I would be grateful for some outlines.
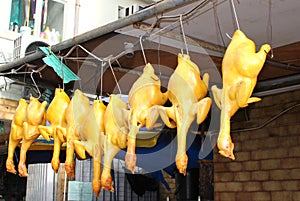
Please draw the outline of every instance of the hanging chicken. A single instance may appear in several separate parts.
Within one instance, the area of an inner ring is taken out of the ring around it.
[[[31,97],[30,98],[30,102],[27,108],[26,113],[25,120],[23,124],[23,137],[21,143],[20,158],[18,166],[18,169],[19,175],[24,177],[28,176],[25,162],[26,160],[26,154],[28,150],[34,141],[39,137],[40,133],[39,129],[38,128],[39,125],[45,125],[46,122],[45,117],[45,109],[47,105],[47,101],[43,101],[43,103],[40,103],[37,98]]]
[[[94,100],[92,106],[87,113],[85,120],[83,123],[82,128],[79,134],[80,136],[80,140],[74,140],[74,147],[77,154],[82,159],[86,158],[85,151],[93,158],[94,168],[94,177],[92,183],[92,187],[94,192],[97,197],[100,191],[101,185],[101,160],[103,153],[103,144],[105,139],[104,132],[104,115],[106,107],[101,100]]]
[[[223,88],[219,89],[215,86],[212,87],[213,96],[217,106],[221,109],[220,128],[217,144],[220,154],[226,157],[228,157],[234,160],[235,158],[233,153],[234,145],[232,142],[230,135],[230,119],[239,108],[245,107],[250,103],[256,102],[260,100],[260,98],[254,97],[250,97],[256,84],[258,75],[263,66],[268,52],[270,51],[271,47],[267,44],[262,45],[259,51],[256,53],[255,43],[246,37],[246,35],[238,29],[234,34],[224,56],[222,63]]]
[[[113,183],[111,175],[111,167],[112,161],[115,156],[119,151],[127,146],[127,142],[128,126],[127,122],[128,116],[129,111],[126,103],[121,99],[119,95],[111,94],[109,103],[107,106],[104,117],[105,121],[104,123],[105,131],[106,136],[104,146],[104,163],[103,170],[101,176],[101,185],[105,190],[109,190],[114,193]]]
[[[28,105],[28,104],[25,99],[24,100],[23,98],[19,100],[19,102],[18,106],[14,115],[14,118],[11,124],[11,129],[9,139],[8,152],[8,156],[6,162],[6,167],[7,171],[12,173],[15,174],[16,174],[16,172],[13,160],[14,153],[15,149],[22,139],[23,137],[23,124],[25,120],[26,113]]]
[[[46,119],[50,124],[49,126],[45,126],[41,125],[39,127],[40,132],[45,139],[49,141],[51,135],[54,139],[54,147],[52,161],[51,160],[53,170],[57,173],[60,163],[59,158],[61,146],[64,141],[65,143],[65,140],[63,136],[67,134],[62,134],[58,132],[61,132],[66,126],[66,110],[70,101],[70,99],[63,89],[58,88],[56,89],[55,90],[55,95],[48,108],[46,112]]]
[[[130,131],[128,137],[127,152],[125,160],[128,168],[134,174],[134,168],[136,164],[136,156],[135,152],[136,142],[136,136],[138,132],[141,127],[146,126],[148,130],[152,128],[154,124],[156,119],[151,116],[150,112],[151,112],[150,108],[155,105],[163,105],[167,100],[166,94],[163,94],[160,89],[161,87],[160,79],[154,74],[154,70],[151,64],[147,63],[143,70],[143,74],[138,78],[130,89],[128,98],[129,98],[130,111],[129,120],[129,127]]]
[[[88,97],[83,94],[78,88],[76,91],[75,89],[74,95],[71,100],[68,106],[66,111],[66,115],[67,127],[62,129],[61,133],[64,133],[67,140],[66,155],[65,168],[68,175],[74,176],[74,144],[74,140],[80,140],[80,135],[79,133],[81,129],[90,107],[90,101]]]
[[[198,124],[202,123],[205,119],[210,109],[211,104],[211,100],[209,97],[205,97],[208,91],[208,87],[209,75],[205,73],[202,80],[200,76],[200,72],[198,67],[195,63],[191,61],[189,55],[182,54],[178,54],[178,64],[174,72],[171,76],[168,85],[168,97],[172,104],[172,107],[168,107],[158,106],[153,107],[154,110],[158,110],[162,119],[168,127],[174,127],[174,125],[170,122],[169,118],[175,122],[177,126],[177,137],[178,147],[176,155],[176,165],[180,173],[185,175],[188,161],[188,158],[186,152],[186,137],[188,133],[188,129],[194,120],[196,114]]]

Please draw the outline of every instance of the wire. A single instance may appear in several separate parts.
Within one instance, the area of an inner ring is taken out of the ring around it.
[[[236,10],[235,5],[233,1],[234,0],[229,1],[231,2],[231,4],[234,16],[236,25],[238,30],[240,30],[239,22],[238,19]]]
[[[40,99],[41,95],[41,93],[38,86],[37,85],[33,77],[33,73],[40,73],[34,70],[30,73],[30,75],[31,79],[34,85],[35,86],[37,91],[38,91],[38,95],[37,99]]]
[[[261,124],[257,126],[255,126],[248,128],[232,130],[231,133],[236,132],[240,132],[256,130],[264,127],[268,124],[275,120],[284,114],[293,109],[296,107],[300,106],[300,103],[298,103],[296,104],[291,106],[278,113],[278,114],[267,120]]]
[[[62,82],[63,80],[62,85],[63,87],[62,88],[64,91],[64,74],[63,61],[63,57],[61,57],[60,62],[62,74]]]
[[[226,46],[224,40],[223,35],[221,30],[219,18],[217,12],[217,5],[216,0],[213,1],[213,6],[214,16],[216,27],[218,34],[219,35],[220,35],[222,43],[224,47]]]
[[[120,94],[122,94],[121,89],[119,85],[116,77],[112,66],[111,63],[110,59],[108,59],[109,66],[110,68],[115,81]]]
[[[103,93],[102,95],[103,87],[103,70],[104,64],[105,63],[101,62],[101,76],[100,89],[100,95],[101,99],[102,97]]]
[[[186,40],[185,32],[184,31],[182,19],[182,15],[180,15],[180,22],[181,28],[183,39],[185,46],[186,50],[186,54],[189,55],[188,46]]]
[[[147,60],[145,54],[142,40],[143,36],[144,35],[141,35],[139,41],[140,39],[141,52],[142,50],[143,58],[146,66],[147,63]]]
[[[271,46],[271,53],[270,57],[273,58],[274,56],[273,48],[272,47],[273,35],[272,20],[272,0],[269,0],[268,11],[268,24],[267,28],[268,42]]]

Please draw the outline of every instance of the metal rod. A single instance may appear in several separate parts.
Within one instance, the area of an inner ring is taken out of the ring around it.
[[[155,16],[161,13],[196,1],[197,0],[165,0],[153,5],[146,8],[141,11],[127,17],[122,18],[118,20],[90,31],[74,37],[70,39],[66,40],[51,47],[52,52],[57,52],[65,49],[70,48],[77,44],[83,43],[95,38],[97,38],[103,35],[107,34],[116,30],[134,23],[140,21],[147,19],[147,18]],[[3,71],[8,70],[13,68],[41,58],[45,55],[41,51],[37,51],[37,52],[11,62],[7,64],[0,66],[0,72]]]

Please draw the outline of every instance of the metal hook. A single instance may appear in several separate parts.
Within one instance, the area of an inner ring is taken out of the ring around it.
[[[31,71],[30,76],[35,87],[38,92],[39,96],[38,95],[37,99],[40,99],[41,95],[41,93],[38,86],[37,85],[33,77],[33,73],[36,73],[38,71],[32,70],[32,73]]]
[[[140,43],[141,49],[143,56],[145,64],[146,66],[147,62],[145,54],[143,45],[142,41],[143,35],[141,35],[140,38]]]
[[[188,47],[185,34],[183,26],[182,18],[182,14],[180,14],[180,22],[181,28],[183,39],[185,46],[187,55],[189,55]]]

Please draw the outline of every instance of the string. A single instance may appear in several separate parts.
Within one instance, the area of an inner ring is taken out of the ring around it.
[[[268,24],[267,29],[268,41],[271,46],[271,53],[270,57],[272,58],[274,57],[272,45],[273,37],[272,21],[272,2],[273,1],[269,0],[268,16]]]
[[[187,55],[189,55],[188,46],[186,40],[185,32],[184,31],[182,19],[182,13],[180,16],[180,22],[181,28],[183,39],[185,46]]]
[[[238,30],[240,30],[240,28],[237,15],[235,6],[233,0],[229,1],[231,2],[231,4],[234,16],[236,24]]]
[[[140,43],[141,49],[143,56],[145,64],[146,66],[147,62],[144,50],[142,40],[143,36],[144,35],[140,36]]]
[[[111,63],[111,59],[108,59],[109,66],[110,68],[115,81],[120,94],[122,94],[121,90],[116,77],[112,66]]]

